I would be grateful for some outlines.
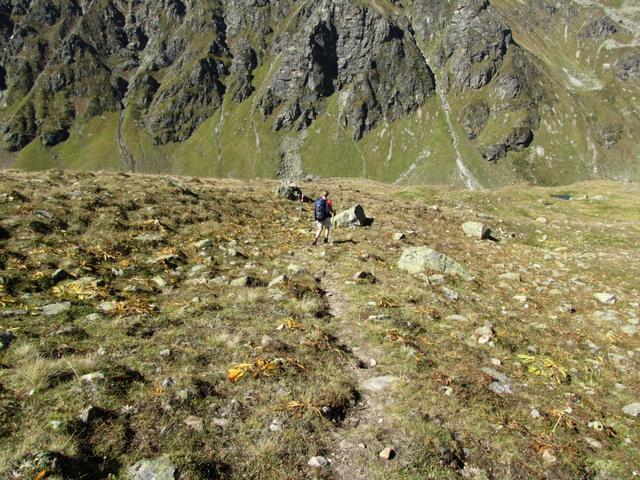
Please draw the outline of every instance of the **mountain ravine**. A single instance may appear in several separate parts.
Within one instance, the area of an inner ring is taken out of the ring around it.
[[[639,179],[640,11],[632,0],[457,0],[446,2],[431,0],[231,0],[227,1],[171,0],[0,0],[0,165],[33,170],[60,167],[90,170],[115,170],[232,177],[360,176],[392,183],[448,183],[477,189],[524,181],[550,186],[599,177],[626,180]]]

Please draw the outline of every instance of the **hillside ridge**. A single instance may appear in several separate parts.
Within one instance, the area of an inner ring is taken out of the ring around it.
[[[638,179],[639,140],[635,123],[639,113],[640,61],[638,14],[629,1],[572,1],[458,0],[446,3],[423,0],[323,0],[319,2],[280,0],[210,2],[94,0],[7,0],[0,3],[0,159],[3,165],[26,169],[71,168],[247,178],[297,177],[308,175],[365,177],[398,184],[451,184],[470,188],[491,187],[526,181],[544,185],[566,184],[591,178]]]

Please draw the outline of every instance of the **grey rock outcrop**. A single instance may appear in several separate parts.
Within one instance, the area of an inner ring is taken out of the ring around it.
[[[332,222],[333,227],[351,228],[368,226],[372,223],[371,219],[367,217],[362,206],[356,205],[342,212],[333,217]]]
[[[405,248],[398,263],[399,268],[414,274],[420,273],[426,270],[446,274],[452,274],[457,275],[464,279],[469,281],[473,280],[472,274],[460,264],[447,256],[425,246],[420,247]]]

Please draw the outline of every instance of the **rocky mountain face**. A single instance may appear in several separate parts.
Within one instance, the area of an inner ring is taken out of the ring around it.
[[[480,187],[526,180],[542,183],[561,183],[597,176],[634,179],[639,175],[637,137],[634,126],[640,107],[640,15],[630,2],[477,0],[440,1],[430,0],[332,0],[310,1],[274,0],[185,1],[179,0],[124,1],[114,0],[1,0],[0,7],[0,138],[4,165],[35,169],[62,166],[90,169],[120,169],[238,177],[319,175],[360,176],[401,183],[438,182]]]

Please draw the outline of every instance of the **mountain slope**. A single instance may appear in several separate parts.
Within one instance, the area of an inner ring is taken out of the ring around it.
[[[638,178],[638,140],[634,123],[638,113],[640,51],[637,11],[627,2],[520,2],[505,0],[461,0],[454,2],[372,0],[182,2],[178,0],[128,1],[6,0],[0,3],[0,121],[4,164],[33,169],[57,166],[91,169],[117,169],[250,178],[309,174],[359,176],[399,183],[452,183],[470,187],[502,185],[522,179],[545,184],[557,184],[597,176],[625,179]]]
[[[176,470],[161,478],[190,479],[477,479],[630,479],[637,468],[640,440],[640,312],[639,199],[637,186],[610,182],[587,182],[560,188],[518,186],[474,192],[446,187],[400,187],[356,179],[332,179],[303,185],[308,197],[330,187],[338,211],[360,203],[375,222],[366,228],[336,229],[330,244],[310,248],[313,231],[311,206],[274,196],[275,181],[243,181],[51,170],[39,173],[4,171],[0,184],[0,242],[0,477],[10,479],[150,478],[127,474],[142,460]],[[457,261],[474,279],[428,269],[413,275],[398,266],[404,250],[427,246]],[[467,221],[480,221],[492,228],[493,241],[467,237],[461,227]],[[378,456],[387,446],[395,449],[389,461]]]

